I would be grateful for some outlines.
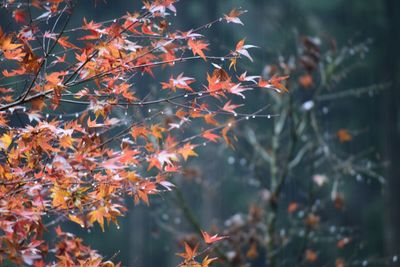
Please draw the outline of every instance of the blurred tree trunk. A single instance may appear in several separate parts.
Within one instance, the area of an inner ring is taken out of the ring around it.
[[[400,187],[400,165],[398,162],[399,157],[400,139],[398,120],[400,93],[399,95],[400,83],[400,33],[399,29],[400,21],[400,2],[397,0],[386,0],[386,12],[388,27],[387,37],[385,41],[387,50],[385,59],[387,73],[392,84],[391,88],[385,92],[383,97],[382,126],[384,138],[383,148],[384,154],[384,159],[388,161],[390,165],[386,168],[387,186],[386,203],[387,211],[386,218],[387,222],[386,233],[386,242],[387,252],[390,255],[397,254],[400,247],[400,195],[399,191]]]
[[[146,211],[143,211],[142,207],[138,206],[133,208],[129,215],[129,225],[128,229],[129,233],[129,266],[133,267],[134,266],[144,266],[144,258],[146,254],[145,247],[144,243],[146,239],[145,236],[146,231],[145,226],[146,222],[143,220]]]

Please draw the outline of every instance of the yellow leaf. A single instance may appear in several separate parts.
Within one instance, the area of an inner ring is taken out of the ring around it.
[[[189,143],[186,143],[180,150],[179,148],[179,152],[185,160],[185,161],[191,156],[198,156],[198,154],[193,150],[195,147],[196,146]]]
[[[97,221],[99,224],[103,232],[104,232],[104,217],[106,214],[105,208],[103,207],[99,207],[98,209],[90,212],[89,215],[89,223],[92,224],[92,223]]]
[[[0,139],[0,147],[5,150],[9,147],[12,141],[12,140],[11,136],[7,134],[3,134],[3,135]]]
[[[78,224],[82,227],[84,227],[84,223],[82,219],[74,215],[70,214],[68,215],[70,216],[68,216],[70,220]]]

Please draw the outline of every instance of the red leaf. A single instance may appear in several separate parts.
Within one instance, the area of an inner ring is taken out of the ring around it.
[[[195,40],[189,39],[188,44],[188,45],[191,49],[194,55],[198,55],[205,60],[206,60],[206,57],[203,51],[204,50],[208,50],[208,46],[210,45],[200,40]]]
[[[201,231],[203,236],[203,238],[205,242],[205,243],[210,244],[217,242],[224,239],[228,238],[228,236],[218,236],[218,234],[212,235],[214,236],[209,235],[206,231]]]

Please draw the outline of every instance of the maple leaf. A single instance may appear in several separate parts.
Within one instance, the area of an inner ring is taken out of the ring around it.
[[[190,260],[194,259],[197,255],[197,249],[198,251],[199,244],[195,244],[197,245],[192,249],[185,241],[184,244],[185,252],[181,253],[177,253],[177,255],[185,259],[186,260]]]
[[[196,40],[190,39],[188,41],[188,45],[191,49],[193,53],[193,55],[198,55],[206,61],[206,57],[203,51],[204,50],[208,50],[208,46],[210,45],[200,40]]]
[[[253,62],[253,60],[248,51],[246,50],[252,48],[257,48],[257,46],[251,45],[245,45],[245,39],[241,39],[237,44],[235,49],[235,53],[237,53],[246,57],[252,62]]]
[[[221,137],[220,136],[215,134],[210,131],[207,131],[203,133],[202,136],[203,137],[210,141],[215,142],[217,142],[217,139]]]
[[[13,16],[16,22],[21,23],[26,23],[27,21],[27,12],[25,10],[19,9],[17,9],[13,11]]]
[[[85,225],[82,219],[77,216],[70,214],[68,216],[71,221],[76,223],[80,225],[83,228]]]
[[[185,161],[191,156],[198,156],[198,154],[193,150],[196,146],[189,143],[186,143],[183,147],[179,149],[178,153],[181,154]]]
[[[7,150],[10,145],[11,145],[12,141],[12,140],[11,136],[7,134],[3,134],[1,138],[0,139],[0,148],[4,150]]]
[[[236,114],[234,113],[236,113],[234,110],[239,107],[243,106],[243,104],[239,105],[231,104],[231,100],[230,100],[226,103],[225,103],[222,109],[225,111],[232,113]]]
[[[68,41],[67,41],[69,37],[67,36],[63,36],[58,39],[58,43],[64,48],[68,48],[79,49],[76,45],[73,44]]]
[[[257,84],[257,81],[255,81],[261,77],[259,76],[247,76],[247,72],[245,72],[241,74],[238,78],[239,81],[244,82],[248,82],[250,81],[254,83],[255,84]]]
[[[298,79],[299,84],[305,88],[308,88],[312,86],[313,84],[313,78],[310,74],[307,74],[300,76]]]
[[[175,79],[171,76],[168,83],[162,82],[162,89],[170,89],[174,91],[175,92],[177,88],[180,89],[184,89],[189,91],[193,91],[193,90],[189,85],[195,81],[195,79],[190,77],[184,77],[182,72],[181,75],[180,73],[176,79]]]
[[[228,22],[226,23],[234,23],[243,25],[243,23],[240,19],[239,16],[244,13],[248,11],[244,10],[240,10],[234,9],[229,12],[229,13],[224,15],[224,19]]]
[[[5,51],[8,50],[13,50],[18,48],[22,46],[22,44],[18,44],[12,43],[12,35],[8,35],[2,34],[4,35],[0,36],[0,49]]]
[[[305,257],[306,261],[311,262],[315,262],[317,260],[318,256],[316,252],[310,249],[307,249],[305,253]]]
[[[157,157],[162,167],[164,164],[173,165],[172,162],[178,160],[177,155],[174,153],[170,153],[166,151],[162,151],[158,153]]]
[[[288,213],[292,213],[296,211],[298,207],[298,204],[295,202],[291,202],[288,207],[287,209]]]
[[[216,258],[209,258],[207,255],[203,260],[201,264],[201,267],[209,267],[212,262],[218,259]]]
[[[104,217],[106,216],[106,212],[105,207],[99,207],[98,209],[91,211],[88,215],[89,219],[89,223],[92,224],[94,223],[92,222],[98,222],[103,232],[104,232]]]
[[[347,129],[342,129],[338,130],[336,134],[340,142],[348,142],[352,140],[352,136]]]
[[[206,122],[208,124],[217,126],[219,125],[218,121],[214,118],[215,116],[215,114],[211,113],[210,113],[204,116],[205,123]]]
[[[60,225],[58,225],[55,229],[56,235],[59,236],[63,235],[63,232]]]
[[[262,78],[259,79],[258,86],[262,88],[270,88],[275,90],[280,93],[285,92],[289,92],[289,90],[281,83],[284,81],[288,79],[290,77],[288,76],[273,76],[272,78],[267,81],[262,79]]]
[[[227,84],[223,81],[221,81],[217,75],[211,75],[207,74],[207,77],[208,85],[206,88],[209,93],[210,91],[210,95],[215,96],[219,95],[217,94],[220,93],[221,93],[222,89],[226,88],[227,86]]]
[[[253,89],[249,87],[244,87],[239,83],[240,84],[236,84],[229,88],[228,91],[233,94],[241,96],[244,100],[245,99],[245,95],[242,92],[248,91]]]
[[[211,244],[227,238],[229,237],[227,236],[218,236],[218,234],[212,235],[212,236],[205,231],[201,230],[202,234],[204,240],[206,244]]]

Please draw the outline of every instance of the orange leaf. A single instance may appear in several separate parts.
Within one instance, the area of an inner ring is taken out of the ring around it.
[[[210,113],[204,116],[204,118],[205,122],[212,125],[218,126],[219,124],[214,118],[215,114]]]
[[[229,14],[225,15],[227,14],[224,15],[225,20],[229,23],[234,23],[243,25],[242,21],[238,18],[241,14],[245,13],[246,11],[239,10],[235,9],[232,9]]]
[[[316,252],[310,249],[307,249],[305,253],[305,257],[306,261],[311,262],[315,262],[317,260],[318,256]]]
[[[206,60],[206,57],[203,51],[204,50],[208,50],[208,46],[210,45],[200,40],[195,40],[189,39],[188,44],[188,45],[191,49],[194,55],[198,55],[205,60]]]
[[[99,224],[103,232],[104,232],[104,218],[106,214],[106,212],[105,207],[99,207],[99,208],[93,211],[92,211],[88,214],[89,218],[89,223],[92,224],[92,223],[97,221]]]
[[[343,143],[344,142],[348,142],[352,140],[352,136],[347,129],[341,129],[336,132],[338,133],[336,133],[339,140],[339,141]]]
[[[298,204],[295,202],[291,202],[293,203],[290,203],[287,210],[288,210],[288,213],[292,213],[296,211],[298,207]]]
[[[179,149],[178,153],[180,153],[185,160],[185,161],[187,160],[189,156],[198,156],[198,154],[193,150],[196,146],[189,143],[187,143],[180,149]]]
[[[185,242],[184,244],[185,248],[185,252],[183,253],[178,253],[177,255],[185,259],[186,260],[191,260],[195,257],[196,257],[199,244],[196,245],[193,249]]]
[[[203,260],[201,266],[202,267],[209,267],[210,264],[218,258],[209,258],[207,255]]]
[[[306,88],[308,88],[312,86],[313,84],[313,79],[311,75],[310,74],[306,74],[301,76],[300,76],[298,80],[299,84]]]
[[[210,131],[207,131],[203,133],[202,136],[203,137],[213,142],[217,142],[217,139],[221,137],[220,136],[215,134]]]
[[[209,235],[206,231],[201,231],[203,236],[203,238],[205,242],[205,243],[210,244],[217,242],[224,239],[228,238],[228,236],[218,236],[218,234],[212,235],[214,236]]]

